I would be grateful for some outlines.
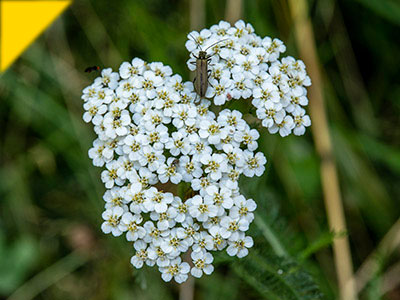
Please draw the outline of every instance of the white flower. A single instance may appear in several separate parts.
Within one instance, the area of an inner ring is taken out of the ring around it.
[[[159,125],[149,132],[148,130],[146,134],[140,134],[140,132],[137,136],[137,140],[140,146],[141,145],[152,145],[153,148],[157,150],[161,150],[165,147],[164,146],[169,140],[168,128],[162,124],[159,124]]]
[[[93,143],[93,148],[92,148],[88,151],[88,155],[93,161],[93,165],[100,167],[102,167],[105,163],[106,162],[110,161],[113,155],[113,153],[110,149],[106,147],[106,143],[100,139],[96,139]]]
[[[121,188],[119,187],[114,187],[111,189],[107,190],[103,196],[103,198],[106,203],[105,208],[108,209],[119,206],[120,207],[124,207],[128,202],[123,196],[121,192]]]
[[[192,217],[202,222],[206,221],[209,217],[213,217],[217,215],[218,209],[213,203],[214,202],[210,199],[203,199],[201,196],[197,195],[192,198],[188,200],[187,200],[189,207],[189,212]]]
[[[223,236],[227,236],[232,240],[236,240],[239,233],[239,229],[241,231],[247,231],[249,226],[249,222],[247,220],[243,219],[234,219],[228,216],[226,216],[221,219],[220,225],[222,226],[221,233]]]
[[[206,166],[205,171],[207,173],[209,173],[212,180],[217,180],[221,178],[222,176],[222,172],[226,172],[227,170],[227,163],[226,159],[227,158],[222,155],[218,154],[208,155],[210,154],[204,154],[201,158],[200,160],[202,164]]]
[[[182,180],[182,175],[177,170],[179,162],[179,159],[178,159],[171,157],[168,159],[166,164],[162,164],[158,170],[157,171],[161,183],[165,183],[169,181],[169,179],[172,183],[177,184]]]
[[[247,126],[243,131],[239,131],[235,132],[234,136],[234,140],[247,146],[248,150],[253,151],[257,149],[258,145],[259,144],[255,141],[259,138],[259,134],[257,130],[253,129],[251,129]]]
[[[254,200],[250,199],[246,200],[246,199],[243,195],[239,195],[234,198],[233,197],[234,205],[230,210],[229,216],[234,219],[241,218],[245,218],[249,223],[253,221],[254,217],[253,211],[255,210],[257,206]]]
[[[210,154],[213,152],[210,146],[207,145],[205,141],[200,138],[197,134],[193,134],[190,138],[190,141],[193,146],[191,151],[189,154],[193,155],[193,161],[195,161],[199,162],[202,155],[205,154]]]
[[[267,108],[265,105],[267,101],[271,101],[274,103],[279,103],[280,100],[279,91],[278,87],[272,83],[272,79],[269,75],[268,79],[263,82],[260,88],[255,88],[253,94],[254,98],[252,102],[255,107],[259,108],[263,107]]]
[[[101,228],[103,232],[107,234],[111,232],[113,236],[118,236],[122,234],[122,232],[119,228],[121,217],[124,212],[123,208],[116,206],[116,207],[108,209],[103,212],[102,217],[102,218],[106,221],[102,223]]]
[[[160,62],[154,62],[150,64],[149,65],[150,69],[154,72],[156,76],[160,76],[163,78],[168,77],[172,75],[172,70],[169,66],[165,66]]]
[[[289,105],[285,106],[285,110],[289,113],[293,113],[299,106],[304,106],[308,105],[308,100],[306,96],[306,95],[301,94],[299,95],[295,95],[294,92],[290,92],[286,94],[285,95],[285,96],[288,100],[288,104]]]
[[[187,273],[188,274],[190,270],[190,268],[189,264],[185,262],[181,262],[181,258],[179,256],[178,258],[171,260],[170,265],[167,267],[159,268],[162,273],[162,279],[167,282],[171,280],[173,278],[177,283],[181,283],[186,281],[188,277]]]
[[[286,49],[286,48],[283,44],[279,39],[273,39],[273,40],[269,37],[265,37],[262,42],[262,46],[266,49],[268,56],[268,61],[272,62],[277,60],[279,56],[279,53],[283,53]]]
[[[293,130],[295,135],[303,135],[305,132],[305,127],[307,127],[311,125],[311,121],[309,117],[310,116],[305,115],[305,110],[301,108],[297,108],[294,112],[294,123],[295,125],[294,130]]]
[[[156,171],[165,160],[165,156],[163,155],[161,150],[157,150],[150,146],[144,146],[142,150],[142,155],[138,160],[141,166],[147,166],[147,167],[151,172]]]
[[[195,178],[199,178],[201,177],[203,173],[200,162],[194,160],[191,160],[189,156],[183,156],[178,160],[179,162],[180,168],[181,166],[180,172],[182,175],[182,179],[186,182],[190,182]]]
[[[106,166],[107,170],[104,170],[101,174],[102,181],[105,183],[106,188],[111,188],[115,185],[113,184],[122,185],[124,181],[124,180],[118,177],[118,176],[117,172],[120,167],[120,163],[117,161],[112,161],[106,164]]]
[[[101,91],[102,87],[101,83],[97,82],[96,82],[91,85],[83,89],[81,98],[85,102],[96,99],[99,91],[100,89]]]
[[[222,227],[218,225],[214,225],[209,228],[209,233],[211,234],[214,246],[214,249],[221,250],[225,248],[227,244],[227,239],[230,237],[231,233],[226,230]]]
[[[258,67],[259,62],[256,56],[254,55],[250,55],[246,56],[241,54],[237,54],[235,58],[236,58],[236,62],[237,64],[232,70],[233,75],[236,74],[242,74],[247,78],[252,78],[259,73],[259,65]]]
[[[87,123],[91,121],[95,125],[100,125],[103,119],[102,115],[107,111],[107,106],[103,104],[103,102],[99,100],[92,100],[94,101],[89,101],[84,104],[84,108],[86,111],[83,116],[83,120]]]
[[[203,272],[208,275],[212,273],[214,269],[213,265],[211,263],[213,262],[213,258],[211,254],[207,252],[199,251],[197,252],[192,252],[191,256],[194,265],[191,270],[191,274],[195,277],[200,278],[203,274]]]
[[[170,118],[163,114],[163,112],[159,110],[147,110],[146,112],[146,108],[140,112],[145,114],[143,114],[143,116],[139,122],[139,123],[144,124],[144,129],[145,127],[146,131],[150,132],[154,131],[155,127],[162,123],[166,124],[170,123]]]
[[[174,197],[174,199],[172,203],[171,204],[176,210],[177,211],[177,215],[175,217],[175,221],[179,223],[183,223],[185,221],[188,210],[188,205],[181,200],[180,197]]]
[[[265,103],[265,107],[258,108],[256,112],[257,113],[257,117],[262,120],[262,125],[265,127],[270,128],[276,123],[281,123],[283,120],[285,116],[285,111],[280,103],[276,104],[271,101],[268,101]]]
[[[195,124],[196,120],[197,112],[195,107],[190,105],[182,104],[178,104],[174,106],[172,115],[173,119],[172,123],[175,127],[179,129],[185,125],[189,126],[193,126]]]
[[[142,185],[142,186],[146,187],[149,185],[155,184],[158,182],[157,177],[157,175],[151,172],[148,168],[144,167],[141,167],[139,170],[140,181]]]
[[[230,23],[229,23],[225,21],[221,21],[217,24],[219,25],[215,25],[211,26],[210,31],[220,36],[224,36],[226,35],[228,30],[231,26]]]
[[[203,139],[207,139],[210,144],[214,144],[215,145],[220,143],[221,139],[226,138],[227,132],[222,130],[221,129],[219,124],[215,121],[204,120],[204,121],[200,123],[200,125],[199,136]]]
[[[180,95],[172,90],[171,88],[162,88],[160,87],[157,91],[157,96],[154,101],[154,106],[155,108],[163,111],[164,116],[169,117],[171,117],[175,108],[177,104],[180,100]]]
[[[188,216],[187,215],[184,221],[185,222],[181,222],[182,228],[177,228],[178,235],[180,238],[185,239],[186,242],[188,246],[192,246],[193,244],[195,235],[197,234],[200,228],[200,225],[194,221],[192,217]]]
[[[251,80],[250,79],[245,77],[246,76],[242,73],[235,73],[232,75],[233,79],[233,84],[234,88],[232,90],[231,95],[234,99],[245,98],[245,99],[250,97],[252,93],[253,84]]]
[[[133,192],[132,189],[128,189],[125,194],[125,199],[127,199],[127,201],[131,202],[129,208],[132,213],[139,214],[142,212],[146,212],[147,211],[144,206],[145,198],[144,193],[143,191],[137,192]]]
[[[125,137],[124,142],[123,148],[123,152],[128,155],[131,161],[135,161],[139,159],[140,157],[140,149],[141,151],[143,145],[140,142],[140,138],[137,136],[129,135]]]
[[[136,251],[136,253],[131,259],[131,264],[136,268],[142,268],[144,263],[145,263],[150,266],[154,265],[154,263],[150,258],[149,260],[148,251],[145,249],[147,248],[147,244],[140,240],[134,243],[134,247]]]
[[[187,244],[186,240],[182,239],[178,236],[178,232],[177,228],[174,228],[170,230],[170,234],[164,238],[163,242],[160,244],[161,248],[164,252],[169,254],[174,257],[178,255],[182,252],[186,252],[188,248],[188,244]]]
[[[151,243],[148,248],[147,250],[148,252],[148,257],[154,261],[156,261],[156,265],[159,267],[166,267],[170,265],[170,259],[169,255],[162,250],[160,245],[152,243]]]
[[[168,210],[168,205],[172,203],[173,199],[173,195],[170,193],[165,193],[158,191],[155,187],[151,187],[151,188],[145,191],[145,199],[144,206],[147,211],[154,211],[158,213],[164,213]]]
[[[202,195],[205,193],[205,189],[209,186],[211,185],[210,178],[209,176],[205,177],[202,177],[197,179],[197,178],[192,180],[191,185],[192,189],[195,191],[199,191],[200,195]]]
[[[116,92],[117,96],[126,99],[132,99],[131,97],[134,93],[134,87],[135,81],[134,83],[134,78],[128,78],[130,79],[122,80],[120,83],[115,92]]]
[[[163,84],[163,80],[161,76],[157,76],[153,71],[145,71],[143,75],[143,77],[139,77],[134,81],[135,83],[135,88],[141,89],[145,90],[146,94],[146,96],[150,99],[157,97],[156,88],[162,85]]]
[[[214,246],[213,239],[211,235],[210,235],[205,231],[200,231],[202,232],[197,232],[194,236],[194,243],[192,247],[193,251],[197,252],[198,251],[206,250],[210,251],[213,250]]]
[[[233,166],[243,167],[244,163],[244,161],[243,150],[237,147],[233,147],[232,144],[226,144],[224,145],[223,146],[223,151],[226,153],[229,163]],[[242,140],[243,136],[241,135],[242,136],[238,139],[241,140]]]
[[[206,194],[204,197],[204,199],[214,203],[213,204],[218,208],[218,212],[217,214],[218,216],[222,216],[225,211],[225,209],[230,209],[233,205],[233,201],[231,197],[231,192],[229,189],[225,188],[224,187],[220,188],[215,185],[212,185],[206,188]]]
[[[229,242],[229,247],[228,245],[227,251],[228,255],[232,256],[236,256],[240,258],[247,256],[248,252],[248,248],[250,248],[254,245],[253,240],[251,237],[247,236],[242,232],[240,232],[238,236],[235,240]]]
[[[275,133],[279,131],[279,134],[283,137],[284,137],[290,134],[294,126],[293,118],[290,116],[288,115],[284,117],[284,119],[279,123],[277,123],[270,127],[268,129],[270,133]]]
[[[115,89],[118,85],[119,76],[118,73],[114,72],[113,72],[111,68],[106,68],[101,71],[101,77],[97,78],[96,78],[95,82],[97,81],[102,83],[104,86],[108,86],[111,89]]]
[[[223,105],[228,100],[227,96],[231,91],[230,87],[232,86],[232,80],[226,77],[222,77],[220,81],[215,80],[211,80],[210,83],[213,87],[213,95],[210,97],[214,97],[214,101],[215,105]]]
[[[166,231],[163,231],[157,228],[152,221],[146,221],[143,226],[146,231],[146,234],[143,239],[144,242],[151,244],[155,246],[160,246],[162,241],[163,241],[163,236],[169,235],[169,231],[165,230]]]
[[[118,227],[120,231],[125,232],[127,232],[126,237],[128,241],[135,241],[144,237],[146,233],[146,231],[143,227],[139,226],[143,219],[141,216],[136,214],[134,215],[129,212],[127,212],[122,215],[121,221]]]
[[[244,130],[247,124],[246,123],[242,118],[242,113],[236,110],[230,111],[232,110],[226,109],[222,111],[221,111],[218,116],[218,122],[221,126],[226,127],[230,130],[228,131],[236,130],[240,130],[238,131]]]
[[[131,119],[128,111],[126,110],[122,110],[124,111],[119,112],[117,117],[116,118],[113,114],[107,113],[104,117],[104,119],[103,124],[105,128],[105,132],[107,136],[111,138],[115,138],[117,135],[120,136],[126,135],[128,133],[128,129],[131,122]]]
[[[205,40],[207,40],[211,35],[211,31],[207,29],[204,29],[200,31],[200,33],[193,31],[192,32],[188,34],[188,40],[185,45],[187,49],[191,52],[198,48],[198,45],[203,45]]]
[[[128,159],[130,158],[129,157],[124,155],[125,156],[120,156],[117,161],[118,161],[119,167],[117,170],[117,175],[120,179],[124,180],[128,178],[132,178],[133,180],[134,181],[138,181],[133,179],[137,177],[138,177],[137,172],[134,168],[134,165],[132,161]]]
[[[253,177],[254,175],[259,176],[261,176],[264,172],[265,168],[264,166],[266,162],[266,159],[263,153],[259,152],[254,155],[254,153],[250,151],[246,150],[244,152],[245,161],[245,165],[244,170],[243,172],[245,176],[249,177]]]
[[[139,58],[134,58],[131,63],[125,62],[121,64],[119,71],[121,78],[126,79],[130,77],[132,77],[136,75],[142,74],[145,68],[144,61]]]
[[[155,212],[156,211],[151,212],[150,217],[153,221],[157,221],[157,227],[158,229],[163,231],[174,227],[176,223],[175,218],[177,214],[177,212],[175,208],[171,207],[169,207],[166,212],[159,213]]]
[[[166,149],[169,149],[171,154],[175,156],[179,155],[181,152],[183,155],[187,155],[190,151],[190,144],[188,139],[180,132],[173,132],[172,135],[172,139],[171,139],[165,144]]]

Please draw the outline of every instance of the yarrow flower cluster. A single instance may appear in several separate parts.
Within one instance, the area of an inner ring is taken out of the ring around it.
[[[135,252],[130,261],[135,268],[157,265],[163,279],[169,282],[172,278],[179,283],[185,282],[189,274],[195,277],[213,273],[213,251],[226,250],[230,256],[245,257],[254,240],[246,232],[254,218],[255,201],[246,198],[240,193],[238,181],[241,174],[248,177],[261,176],[265,170],[266,159],[262,152],[257,152],[259,133],[248,125],[238,110],[223,109],[217,115],[210,110],[211,100],[199,99],[191,82],[183,82],[181,76],[173,74],[172,69],[159,62],[147,63],[136,57],[130,62],[124,62],[116,73],[110,69],[104,69],[91,85],[83,90],[84,121],[93,124],[97,137],[88,153],[95,166],[104,167],[101,178],[106,188],[102,230],[115,236],[125,235],[126,239],[133,244]],[[281,96],[270,101],[254,95],[263,94],[267,86],[276,87],[277,95],[295,93],[305,98],[304,84],[310,83],[302,64],[290,59],[278,64],[277,59],[283,46],[276,41],[270,41],[274,51],[268,51],[266,39],[262,40],[253,34],[252,27],[240,21],[232,28],[223,22],[199,33],[192,33],[200,44],[207,46],[222,38],[228,38],[226,47],[217,52],[217,62],[212,68],[212,86],[207,95],[217,105],[223,104],[228,92],[234,99],[253,97],[253,104],[257,106],[257,114],[272,104],[275,110],[269,130],[274,132],[273,125],[283,132],[283,122],[289,122],[289,105],[293,107],[292,116],[301,115],[303,125],[307,127],[307,117],[299,111],[305,100],[283,106]],[[300,128],[294,120],[288,128],[298,135]],[[244,60],[250,62],[253,67],[239,71],[234,68],[243,68]],[[190,252],[191,264],[183,261],[181,255]],[[254,60],[254,56],[265,56],[265,62]],[[274,78],[277,74],[284,78],[277,85]],[[223,86],[226,92],[218,94],[218,86]],[[277,117],[283,109],[285,115],[282,120]],[[276,74],[272,65],[268,67],[267,62],[275,62]],[[249,53],[244,54],[243,47],[248,47]],[[289,85],[294,79],[297,85],[293,87]],[[232,68],[226,64],[232,59]],[[190,50],[193,46],[188,41],[187,45]]]
[[[306,127],[311,125],[310,117],[305,114],[305,107],[308,103],[306,86],[311,85],[311,81],[306,72],[304,63],[289,56],[279,59],[280,54],[285,52],[286,48],[282,41],[268,37],[262,38],[255,34],[252,25],[239,21],[233,26],[222,20],[218,25],[214,25],[209,29],[204,29],[199,32],[194,31],[189,34],[186,49],[193,54],[187,63],[190,70],[197,68],[194,63],[200,50],[208,50],[211,59],[210,68],[210,85],[206,95],[207,98],[213,98],[214,105],[222,105],[233,99],[251,99],[251,102],[256,109],[256,114],[262,125],[268,129],[270,133],[278,133],[282,136],[286,136],[292,133],[296,135],[303,135]]]

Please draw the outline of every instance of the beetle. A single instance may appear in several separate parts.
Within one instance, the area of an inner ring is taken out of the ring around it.
[[[176,158],[176,160],[175,158],[171,164],[171,166],[175,167],[175,169],[177,169],[179,165],[179,161],[180,162],[178,158]]]
[[[100,69],[100,67],[98,66],[94,66],[90,67],[87,67],[85,70],[85,72],[90,73],[94,71],[99,71]]]
[[[190,34],[189,34],[200,49],[198,56],[192,53],[191,53],[196,60],[196,62],[190,62],[196,66],[195,73],[195,77],[193,81],[195,91],[201,98],[205,97],[208,87],[209,81],[209,77],[211,70],[208,69],[208,65],[211,60],[211,57],[215,54],[207,54],[207,50],[217,44],[228,39],[224,39],[216,42],[209,46],[203,51],[201,47],[197,40]]]

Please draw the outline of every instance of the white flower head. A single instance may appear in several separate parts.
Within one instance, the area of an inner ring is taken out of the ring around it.
[[[268,37],[259,37],[252,26],[241,20],[232,25],[224,21],[198,32],[192,30],[185,45],[191,54],[187,63],[191,71],[195,69],[199,51],[205,51],[208,58],[207,81],[208,85],[205,97],[199,97],[192,82],[185,81],[169,67],[159,62],[148,63],[139,58],[121,64],[118,73],[107,67],[95,81],[83,90],[82,95],[85,122],[93,124],[96,137],[88,154],[95,166],[102,167],[101,179],[106,189],[103,197],[105,204],[101,229],[115,236],[124,235],[128,241],[133,243],[134,253],[130,261],[134,267],[157,266],[163,280],[181,283],[187,280],[188,276],[200,277],[204,274],[210,275],[214,271],[212,251],[226,250],[230,256],[245,257],[254,240],[245,234],[254,218],[256,202],[241,195],[239,180],[242,175],[251,177],[264,175],[267,160],[262,152],[256,152],[259,145],[260,132],[247,123],[249,114],[253,112],[265,132],[278,133],[282,136],[304,134],[311,121],[305,110],[308,103],[306,87],[311,84],[304,63],[291,57],[280,57],[286,49],[282,41]],[[247,101],[244,107],[249,107],[248,111],[231,110],[225,106],[234,105],[234,101]],[[187,252],[191,253],[192,264],[181,261]]]

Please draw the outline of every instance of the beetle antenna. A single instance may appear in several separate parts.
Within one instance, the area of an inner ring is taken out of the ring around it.
[[[197,45],[200,49],[202,51],[201,45],[199,43],[195,37],[194,39],[194,36],[190,33],[188,34]]]
[[[219,43],[230,39],[228,38],[224,39],[218,41],[207,47],[204,51],[206,51],[211,47]]]

